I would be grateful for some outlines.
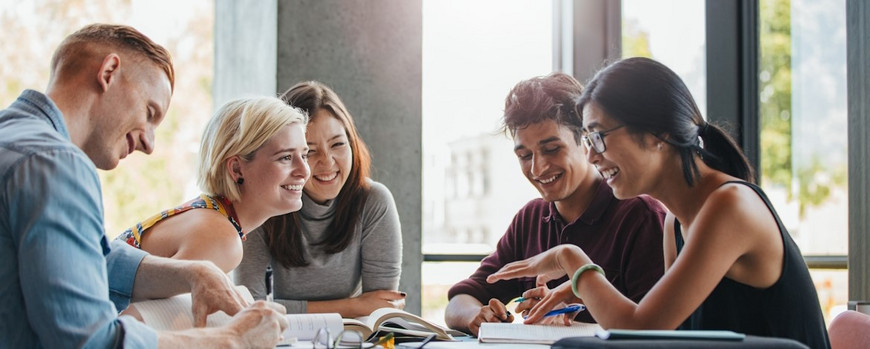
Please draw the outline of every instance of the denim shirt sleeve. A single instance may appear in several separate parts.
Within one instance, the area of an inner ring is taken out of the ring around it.
[[[111,252],[106,256],[108,275],[110,297],[116,308],[120,310],[126,309],[130,302],[135,277],[139,264],[148,253],[142,250],[133,247],[119,240],[113,240],[111,243]]]
[[[111,249],[104,233],[100,184],[93,163],[78,149],[55,148],[29,154],[14,166],[3,190],[9,194],[10,210],[10,228],[16,240],[20,281],[30,327],[37,335],[43,347],[132,347],[157,347],[157,333],[129,316],[118,316],[118,310],[112,300],[117,300],[120,306],[128,304],[136,269],[143,256],[121,248]],[[110,285],[113,296],[110,301]]]

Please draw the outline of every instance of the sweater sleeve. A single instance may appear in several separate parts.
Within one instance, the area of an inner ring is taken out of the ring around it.
[[[362,292],[377,290],[397,290],[401,273],[402,251],[402,235],[399,217],[393,196],[387,187],[380,183],[372,181],[370,193],[363,211],[362,223],[361,252],[361,262]]]

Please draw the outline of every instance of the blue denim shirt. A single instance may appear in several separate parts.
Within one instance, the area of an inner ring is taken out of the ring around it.
[[[129,303],[136,271],[145,253],[121,243],[109,243],[104,233],[101,188],[94,163],[78,148],[72,144],[61,112],[47,96],[39,92],[26,89],[9,108],[0,111],[0,348],[132,347],[157,347],[157,335],[155,331],[129,316],[118,316],[118,309],[126,308]]]

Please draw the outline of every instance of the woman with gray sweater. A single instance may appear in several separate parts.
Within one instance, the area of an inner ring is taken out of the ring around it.
[[[270,286],[274,301],[284,305],[289,313],[313,313],[336,312],[345,317],[364,316],[381,307],[404,308],[405,293],[397,291],[401,269],[402,249],[400,222],[392,194],[385,186],[369,179],[370,159],[366,146],[358,134],[352,118],[339,98],[330,88],[316,81],[297,83],[280,97],[287,103],[308,112],[310,117],[306,137],[310,150],[308,159],[312,175],[303,190],[303,206],[300,211],[272,218],[250,234],[244,244],[244,258],[234,273],[236,283],[248,287],[256,299],[265,299]],[[272,270],[272,284],[267,286],[266,270],[270,265]]]

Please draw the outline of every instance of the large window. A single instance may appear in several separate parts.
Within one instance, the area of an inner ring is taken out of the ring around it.
[[[654,59],[666,65],[677,73],[685,82],[702,111],[706,109],[706,78],[705,9],[704,2],[695,0],[660,0],[656,1],[634,0],[622,0],[622,57],[642,56]]]
[[[519,208],[538,194],[522,175],[512,150],[513,140],[498,132],[504,107],[504,99],[511,87],[521,80],[550,73],[552,69],[552,8],[550,2],[535,0],[460,0],[456,1],[423,0],[423,253],[431,255],[450,254],[489,254]],[[454,283],[469,276],[476,268],[478,263],[431,263],[422,265],[422,316],[442,324],[447,290]]]
[[[785,224],[805,255],[821,256],[844,255],[848,254],[847,101],[846,68],[846,13],[844,0],[761,0],[760,5],[760,56],[759,72],[761,152],[760,179],[762,186],[772,200]],[[847,300],[847,275],[846,271],[812,270],[825,316],[830,316],[844,308]]]

